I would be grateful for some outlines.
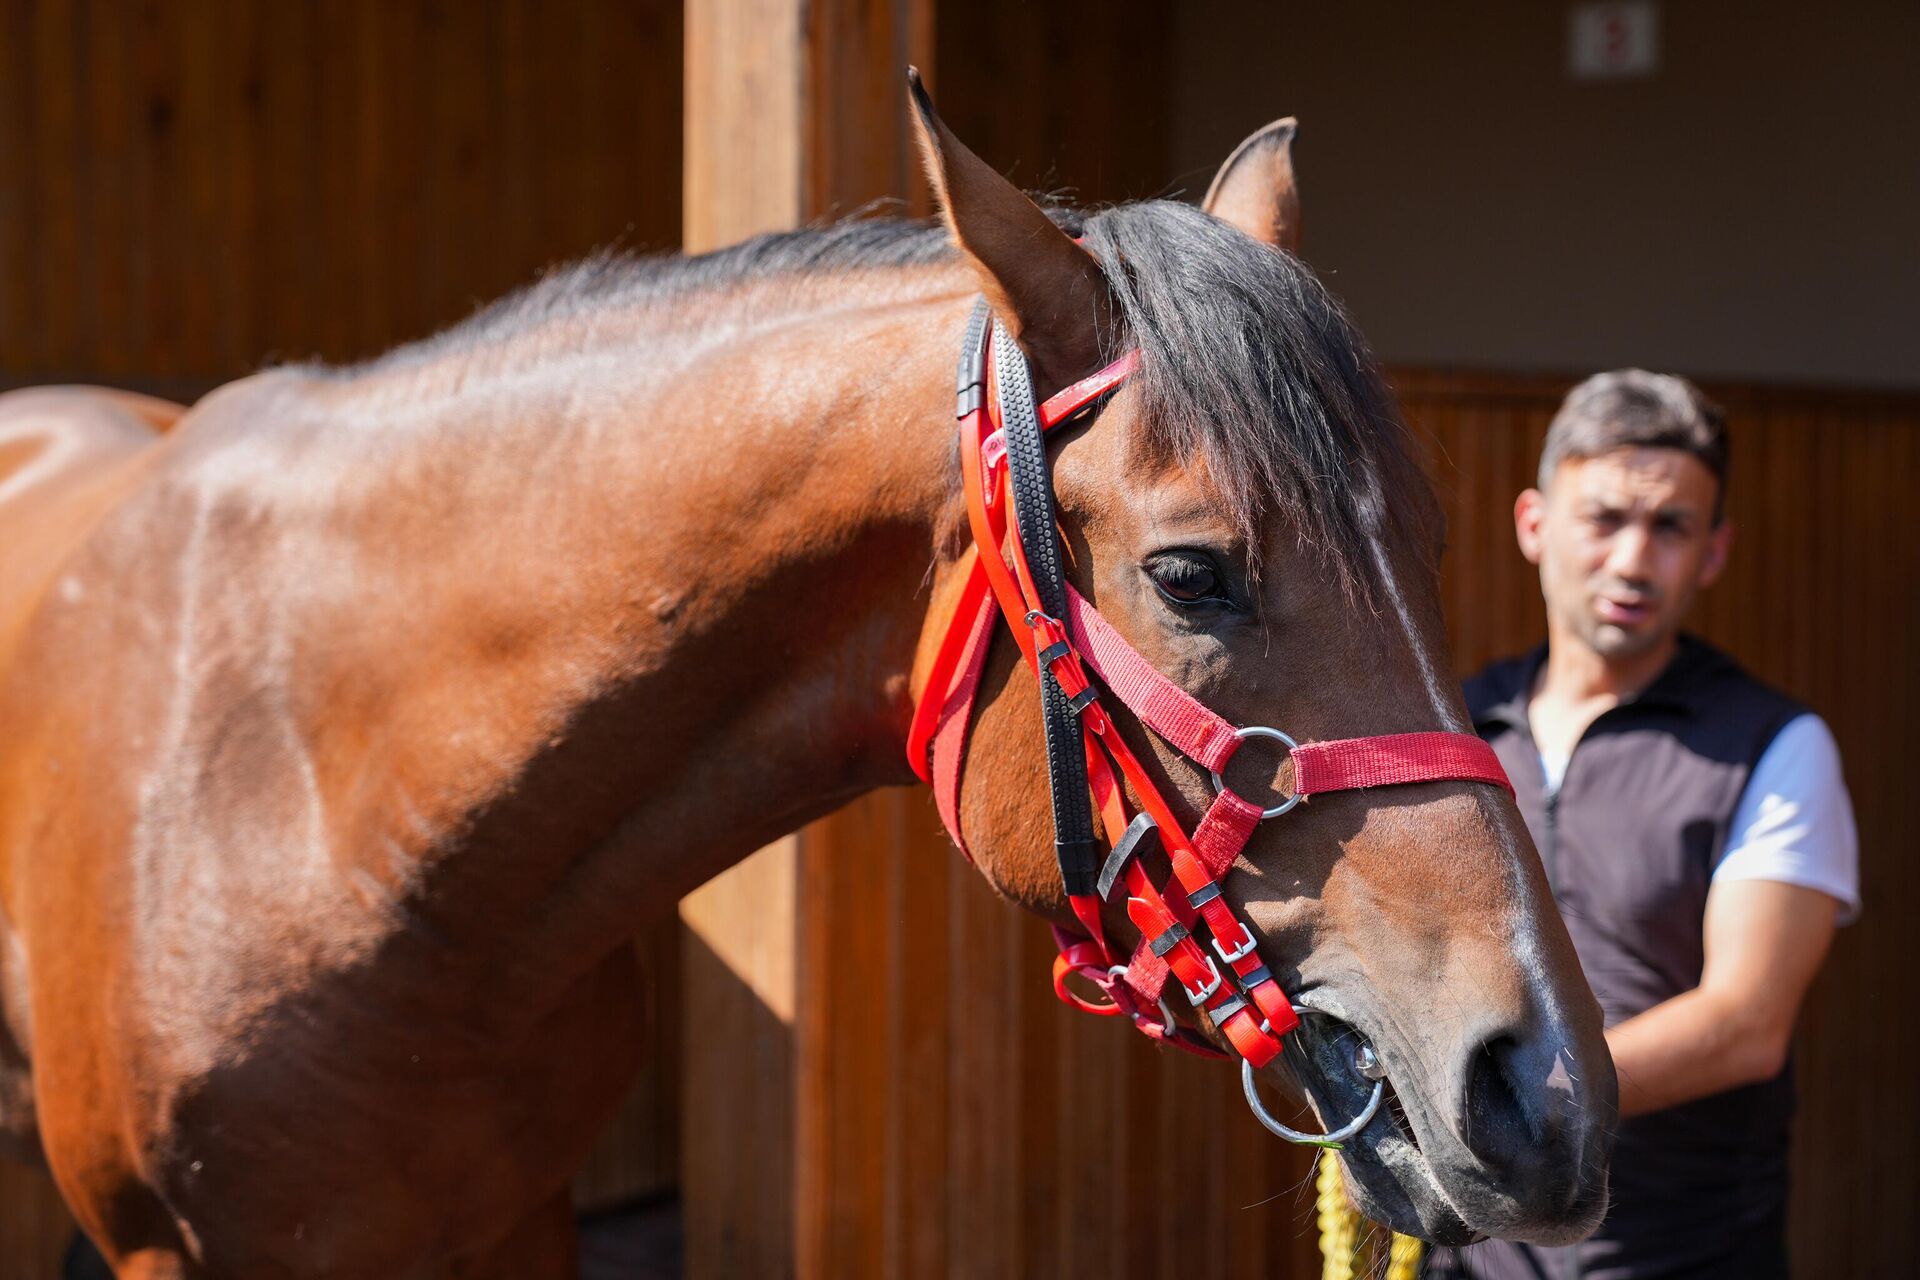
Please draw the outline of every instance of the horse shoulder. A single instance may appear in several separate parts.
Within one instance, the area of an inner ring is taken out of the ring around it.
[[[164,780],[178,776],[166,732],[187,708],[175,696],[182,647],[168,630],[171,545],[178,539],[158,490],[164,455],[187,437],[195,413],[146,397],[92,388],[35,388],[0,395],[0,599],[0,822],[0,1143],[27,1150],[90,1125],[88,1094],[111,1110],[113,1075],[134,1067],[130,1046],[93,1043],[101,1025],[137,1031],[148,1018],[125,998],[139,989],[140,945],[201,960],[225,947],[221,937],[154,939],[147,936],[158,881],[186,870],[185,861],[135,856],[144,831],[156,852],[186,819]],[[46,1096],[50,1057],[82,1073],[59,1101]]]
[[[13,649],[61,563],[126,486],[134,465],[185,411],[183,406],[147,396],[98,387],[54,386],[0,392],[0,544],[8,550],[0,560],[0,685],[4,685]],[[17,796],[10,801],[0,779],[0,1147],[31,1158],[39,1155],[27,1032],[28,965],[24,941],[13,921],[11,865],[15,841],[6,838],[6,822],[23,807]]]

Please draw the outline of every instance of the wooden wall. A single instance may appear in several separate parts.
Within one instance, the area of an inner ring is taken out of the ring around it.
[[[1197,199],[1213,175],[1212,167],[1186,174],[1168,173],[1171,103],[1163,85],[1177,9],[1161,0],[1108,0],[1096,10],[1015,0],[940,4],[937,16],[938,72],[932,86],[943,118],[964,142],[1024,190],[1053,193],[1085,205],[1177,194]]]
[[[673,0],[404,0],[166,0],[3,0],[0,4],[0,377],[10,382],[92,378],[193,392],[277,358],[353,359],[432,331],[560,261],[603,246],[674,248],[679,235],[681,5]]]
[[[674,248],[680,235],[682,5],[676,0],[164,0],[0,0],[0,386],[75,380],[141,388],[184,399],[276,359],[352,360],[435,330],[563,260],[603,247]],[[652,1064],[578,1185],[587,1206],[670,1188],[678,1181],[678,944],[668,935],[647,954],[655,1006]],[[51,1277],[72,1227],[45,1176],[0,1160],[0,1276]]]

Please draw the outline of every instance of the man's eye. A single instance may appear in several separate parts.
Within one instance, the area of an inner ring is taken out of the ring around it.
[[[1175,605],[1195,605],[1207,603],[1231,603],[1227,591],[1218,571],[1204,560],[1189,556],[1162,556],[1148,567],[1149,576],[1162,595]]]

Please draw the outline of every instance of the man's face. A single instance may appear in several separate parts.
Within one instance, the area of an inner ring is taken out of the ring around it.
[[[1669,448],[1628,447],[1593,458],[1568,460],[1559,465],[1546,492],[1529,489],[1516,501],[1516,530],[1523,555],[1539,566],[1546,607],[1559,632],[1607,659],[1629,659],[1658,649],[1677,631],[1697,592],[1715,580],[1724,566],[1731,538],[1731,527],[1712,523],[1718,483],[1710,470],[1690,454]]]

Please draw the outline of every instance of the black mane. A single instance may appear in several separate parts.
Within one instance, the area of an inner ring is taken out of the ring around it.
[[[1406,434],[1367,349],[1336,301],[1298,260],[1259,243],[1192,207],[1169,201],[1146,201],[1093,212],[1055,207],[1049,213],[1100,261],[1119,304],[1121,327],[1111,340],[1143,351],[1139,375],[1153,445],[1175,458],[1204,457],[1250,547],[1258,547],[1255,531],[1270,513],[1282,516],[1346,583],[1364,594],[1375,577],[1373,538],[1398,507],[1428,505]],[[601,254],[562,268],[426,342],[394,352],[368,366],[375,368],[482,346],[547,322],[602,307],[653,305],[780,277],[801,278],[857,269],[898,269],[952,262],[955,252],[942,226],[929,220],[859,218],[764,236],[698,256]]]

